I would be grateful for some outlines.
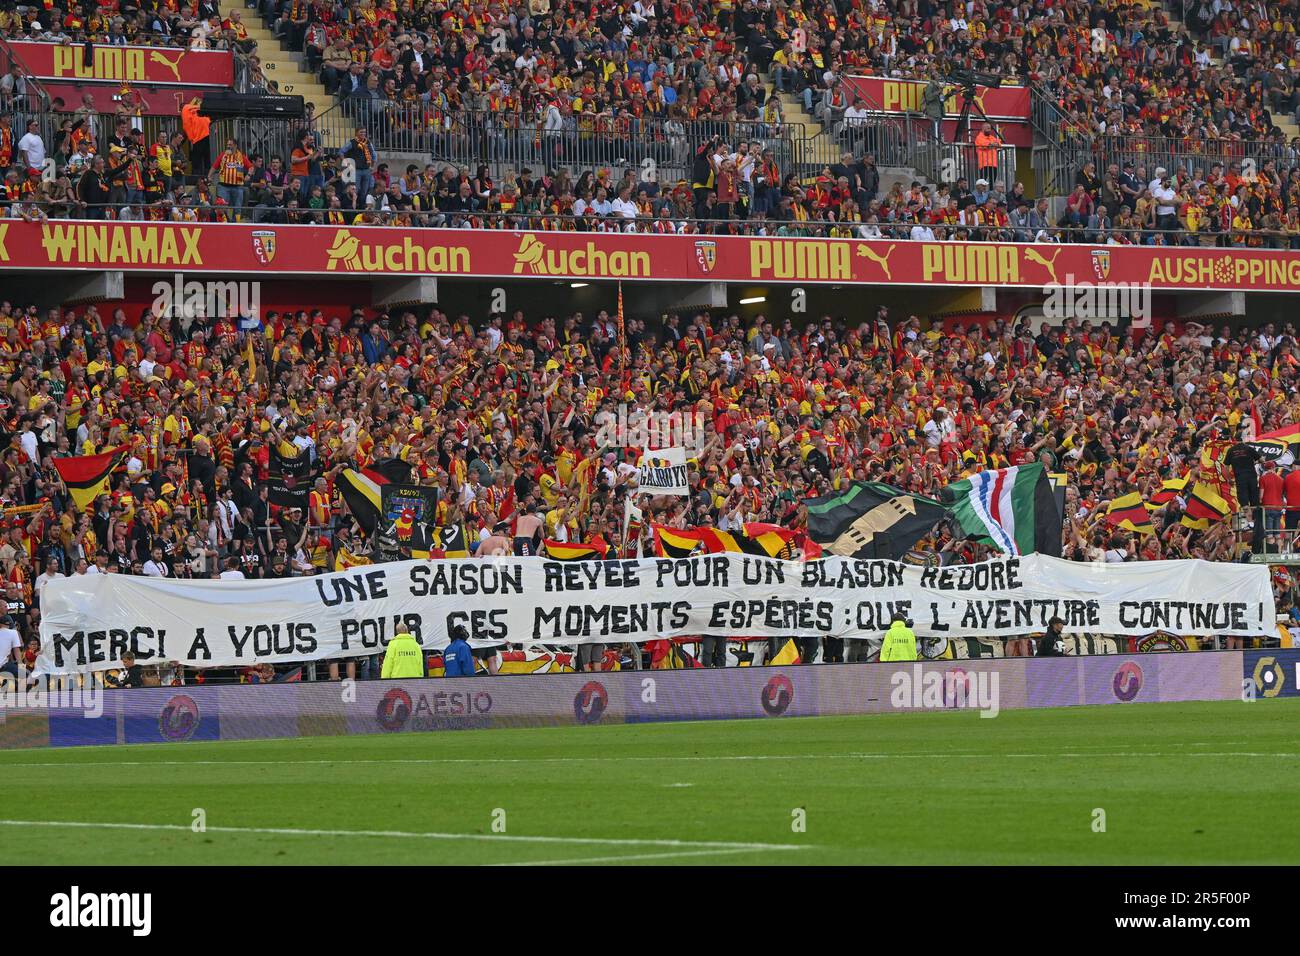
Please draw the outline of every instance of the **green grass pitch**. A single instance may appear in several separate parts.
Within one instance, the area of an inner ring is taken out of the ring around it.
[[[0,858],[5,864],[715,864],[1294,864],[1300,842],[1289,820],[1300,778],[1300,699],[1250,702],[1156,704],[1008,711],[991,720],[971,712],[454,732],[9,752],[0,754],[5,789]],[[207,829],[195,833],[194,811],[201,810]],[[1105,813],[1105,832],[1095,832],[1096,809]]]

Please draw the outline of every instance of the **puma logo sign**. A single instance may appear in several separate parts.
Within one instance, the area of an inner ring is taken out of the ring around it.
[[[1042,266],[1046,269],[1050,277],[1050,282],[1054,284],[1059,284],[1055,270],[1054,264],[1056,260],[1062,252],[1062,248],[1057,248],[1055,252],[1050,259],[1046,258],[1034,248],[1030,247],[1025,250],[1025,255],[1026,259]]]
[[[869,246],[865,245],[859,245],[857,251],[858,256],[867,258],[878,264],[882,269],[887,280],[892,282],[892,273],[888,261],[896,248],[896,244],[891,244],[887,249],[883,255],[876,252]]]
[[[179,70],[179,64],[186,53],[183,50],[177,53],[174,60],[170,60],[160,51],[155,50],[150,52],[150,60],[160,64],[170,70],[178,83],[182,82]]]

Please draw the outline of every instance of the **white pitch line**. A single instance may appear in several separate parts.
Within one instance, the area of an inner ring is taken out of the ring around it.
[[[658,839],[569,837],[531,835],[483,834],[413,831],[207,826],[202,832],[304,836],[386,838],[484,841],[582,845],[705,848],[739,851],[770,850],[805,850],[809,845],[722,841],[694,841]],[[195,832],[190,825],[79,821],[35,821],[0,819],[0,826]]]
[[[283,760],[204,760],[11,762],[0,757],[0,770],[14,771],[24,768],[96,768],[181,766],[186,767],[217,766],[318,766],[363,764],[426,765],[449,764],[514,764],[642,762],[680,761],[685,762],[819,760],[919,759],[1076,758],[1209,757],[1270,757],[1291,759],[1300,758],[1300,753],[1280,752],[1228,751],[1222,752],[1160,751],[1022,753],[939,752],[854,752],[819,754],[761,755],[621,755],[520,758],[402,758]]]
[[[523,861],[489,864],[489,866],[508,867],[553,866],[660,859],[724,855],[753,852],[745,849],[718,849],[712,850],[690,851],[644,854],[535,861],[531,862]]]
[[[1034,753],[987,755],[988,756],[1003,756],[1013,758],[1032,758],[1036,759],[1050,757],[1074,758],[1079,757],[1134,757],[1207,758],[1240,757],[1252,758],[1269,757],[1292,759],[1300,758],[1300,753],[1272,752],[1247,752],[1243,751],[1225,752],[1139,752],[1100,753],[1084,752],[1072,752],[1049,754],[1038,754]]]

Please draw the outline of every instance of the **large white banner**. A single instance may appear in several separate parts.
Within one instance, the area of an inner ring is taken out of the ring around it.
[[[239,581],[161,579],[110,574],[54,578],[42,593],[40,673],[66,673],[115,667],[129,648],[140,663],[179,662],[196,668],[362,656],[379,653],[394,634],[408,629],[427,647],[445,646],[449,626],[464,625],[475,644],[574,644],[691,635],[880,637],[896,610],[909,616],[919,636],[1003,637],[1043,632],[1052,616],[1063,617],[1067,633],[1146,635],[1159,630],[1178,635],[1274,635],[1275,614],[1269,576],[1265,566],[1191,561],[1083,564],[1035,554],[948,568],[925,568],[888,561],[836,557],[803,563],[736,554],[715,554],[690,558],[577,562],[505,557],[400,562],[361,567],[314,577]]]
[[[645,450],[638,461],[638,491],[655,495],[689,495],[689,485],[686,452],[685,447],[674,447],[657,450]]]

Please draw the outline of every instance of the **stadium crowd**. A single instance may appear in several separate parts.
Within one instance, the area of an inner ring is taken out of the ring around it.
[[[628,317],[625,389],[613,315],[491,315],[480,321],[439,312],[302,311],[266,314],[263,321],[180,322],[93,306],[40,310],[0,303],[0,356],[10,382],[0,400],[8,440],[0,465],[0,564],[9,612],[24,639],[36,635],[42,588],[54,576],[107,573],[229,578],[307,575],[368,557],[369,545],[339,494],[341,471],[394,459],[410,465],[412,480],[438,489],[437,526],[464,530],[465,551],[499,554],[517,536],[630,550],[637,545],[623,539],[623,498],[633,491],[631,459],[599,443],[604,415],[675,412],[704,424],[691,452],[689,497],[647,499],[643,553],[652,553],[650,525],[738,530],[749,521],[802,527],[801,501],[856,479],[879,480],[924,496],[973,471],[1039,460],[1067,477],[1064,555],[1080,562],[1193,557],[1232,561],[1242,549],[1228,521],[1186,528],[1182,494],[1156,511],[1157,534],[1120,532],[1105,521],[1106,503],[1135,490],[1149,497],[1193,467],[1208,440],[1237,436],[1248,417],[1267,430],[1296,420],[1295,327],[1247,330],[1182,324],[1135,332],[1083,321],[1035,333],[1028,323],[945,321],[926,330],[917,316],[892,320],[884,307],[868,321],[826,315],[808,324],[709,313],[670,315],[661,326]],[[53,458],[102,452],[128,444],[130,453],[91,509],[79,511],[52,465]],[[305,509],[276,507],[266,481],[274,456],[308,456],[317,474]],[[988,552],[941,525],[917,549],[955,561],[977,560]],[[1265,487],[1265,505],[1300,509],[1300,470]],[[1278,570],[1279,609],[1294,607],[1294,581]]]
[[[1156,135],[1187,139],[1275,139],[1271,113],[1295,114],[1295,0],[1256,3],[1198,0],[1181,8],[1187,24],[1172,21],[1162,4],[1066,0],[1041,9],[1006,0],[974,0],[953,6],[917,0],[852,4],[823,0],[711,0],[707,3],[530,0],[519,4],[377,0],[263,0],[252,6],[338,97],[433,106],[441,121],[458,112],[496,113],[539,125],[601,114],[760,119],[769,97],[748,79],[770,73],[778,88],[799,94],[810,108],[847,109],[839,78],[848,73],[926,78],[937,68],[973,69],[1047,87],[1077,123],[1100,135]],[[239,7],[224,11],[211,0],[111,0],[107,3],[48,0],[38,6],[7,1],[0,8],[0,32],[7,37],[78,43],[83,41],[246,48],[250,44]]]
[[[110,0],[103,2],[64,0],[45,0],[40,5],[5,0],[0,6],[0,32],[6,40],[26,40],[76,44],[88,42],[124,45],[183,47],[194,50],[231,49],[251,52],[255,47],[248,34],[241,9],[234,7],[223,13],[219,4],[208,0],[181,4],[173,0]]]
[[[0,116],[0,205],[9,217],[311,223],[878,238],[1300,247],[1300,156],[1272,120],[1297,111],[1294,5],[1195,0],[1181,28],[1157,5],[1068,1],[1045,7],[979,0],[949,8],[923,0],[846,4],[817,0],[682,3],[531,0],[515,8],[496,3],[264,0],[252,15],[265,16],[360,123],[343,148],[327,149],[309,114],[286,155],[263,155],[232,138],[212,143],[195,104],[149,142],[128,99],[116,118],[64,103],[51,143],[23,113]],[[0,399],[10,440],[0,472],[7,521],[0,556],[10,614],[25,637],[34,633],[42,584],[54,574],[115,573],[211,577],[307,575],[368,552],[337,494],[341,469],[398,457],[440,492],[439,525],[465,527],[472,547],[523,519],[557,542],[620,541],[629,465],[596,444],[595,416],[620,406],[700,414],[710,430],[692,465],[693,494],[685,501],[651,504],[649,519],[673,526],[800,525],[800,501],[852,478],[878,479],[927,495],[969,471],[1039,459],[1068,475],[1065,554],[1079,560],[1238,556],[1230,524],[1186,528],[1178,495],[1158,512],[1159,534],[1118,534],[1104,522],[1105,503],[1135,489],[1149,496],[1193,465],[1209,435],[1235,436],[1249,408],[1271,429],[1295,419],[1295,331],[1171,326],[1142,333],[1076,322],[1042,334],[1022,325],[824,317],[808,326],[707,313],[628,323],[630,378],[624,390],[613,317],[304,311],[191,325],[92,307],[40,311],[6,303],[0,310],[8,388]],[[781,107],[767,80],[831,125],[871,107],[848,98],[841,77],[857,72],[940,81],[952,66],[999,73],[1047,91],[1065,118],[1061,136],[1096,145],[1101,162],[1082,166],[1068,197],[1036,196],[985,178],[883,189],[873,155],[862,143],[812,176],[781,166]],[[15,38],[251,48],[237,9],[154,0],[72,5],[49,0],[40,8],[0,3],[0,34]],[[133,454],[91,513],[78,513],[51,467],[51,457],[94,453],[129,442]],[[643,179],[634,161],[575,167],[564,161],[585,140],[655,139],[691,173],[677,183]],[[271,505],[266,484],[272,448],[288,444],[319,463],[320,476],[304,513]],[[482,163],[509,129],[525,132],[538,169]],[[457,159],[392,169],[382,150],[406,141]],[[1200,159],[1160,166],[1140,155],[1152,136]],[[970,561],[981,549],[940,532],[925,548]],[[1279,608],[1294,607],[1294,582],[1278,571]],[[1300,475],[1288,482],[1284,506],[1300,509]],[[13,97],[23,77],[0,78],[0,97]]]
[[[757,140],[730,144],[717,134],[695,149],[690,180],[663,184],[640,177],[637,167],[590,169],[574,177],[566,167],[537,174],[526,168],[494,178],[488,165],[409,164],[398,172],[382,161],[365,128],[358,128],[344,149],[325,151],[310,128],[302,129],[290,156],[246,154],[234,138],[187,177],[183,132],[163,130],[152,143],[124,117],[99,138],[85,116],[75,114],[63,121],[50,149],[56,173],[42,174],[48,149],[33,120],[21,135],[9,115],[0,115],[0,207],[13,219],[79,218],[160,221],[226,221],[658,233],[707,233],[958,241],[1063,242],[1300,248],[1300,166],[1281,167],[1271,159],[1245,171],[1240,161],[1177,169],[1113,163],[1101,174],[1091,162],[1080,169],[1073,191],[1060,203],[1029,195],[1021,182],[1009,190],[982,177],[931,186],[916,181],[883,189],[873,154],[848,152],[808,181],[780,169],[772,151]]]
[[[1087,39],[1031,78],[1043,82],[1068,116],[1067,131],[1122,143],[1128,137],[1159,137],[1182,144],[1184,150],[1196,153],[1213,144],[1253,141],[1274,147],[1288,144],[1272,116],[1295,118],[1300,104],[1296,89],[1295,2],[1226,4],[1218,0],[1197,0],[1187,6],[1188,29],[1174,32],[1160,9],[1144,16],[1139,5],[1109,9],[1082,4],[1083,9],[1099,9],[1093,20],[1103,22],[1106,35],[1089,48]]]
[[[687,4],[532,1],[525,5],[267,0],[251,14],[265,17],[367,130],[339,150],[323,150],[320,132],[283,155],[260,155],[237,142],[209,145],[186,161],[188,137],[179,127],[147,143],[141,133],[69,110],[52,142],[18,147],[28,131],[0,129],[0,166],[14,167],[0,194],[12,215],[281,221],[854,237],[1294,247],[1300,240],[1300,154],[1272,124],[1272,114],[1296,112],[1293,4],[1193,3],[1187,25],[1173,25],[1160,5],[1061,3],[1040,11],[1009,2],[972,2],[952,9],[921,1],[847,7],[827,1]],[[848,156],[819,170],[780,168],[788,159],[773,141],[784,121],[767,77],[831,125],[874,106],[848,100],[841,77],[861,73],[934,79],[953,67],[976,69],[1037,86],[1060,106],[1062,137],[1087,142],[1099,155],[1066,197],[1035,197],[978,179],[882,191],[869,147],[850,136]],[[0,25],[8,35],[50,39],[247,44],[239,9],[153,3],[10,10]],[[583,165],[583,145],[593,141],[675,156],[692,174],[676,184],[640,178],[632,156]],[[397,143],[455,161],[390,169],[381,152]],[[491,157],[512,130],[528,140],[494,176],[467,157]],[[1143,151],[1168,143],[1185,162],[1144,162]],[[56,160],[56,176],[30,175],[47,153]],[[719,137],[703,135],[709,120],[721,124]]]

